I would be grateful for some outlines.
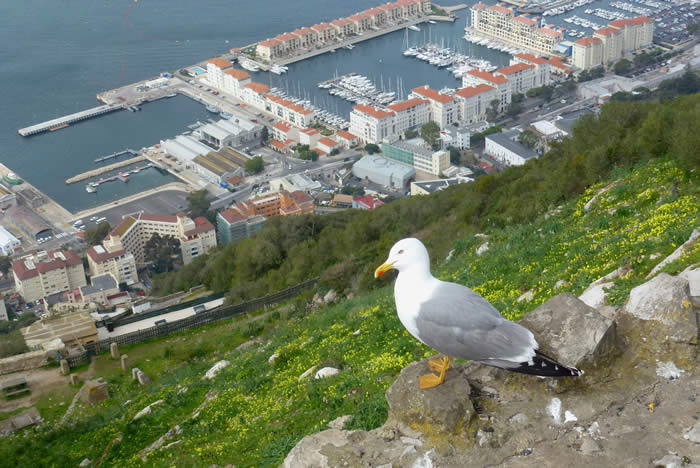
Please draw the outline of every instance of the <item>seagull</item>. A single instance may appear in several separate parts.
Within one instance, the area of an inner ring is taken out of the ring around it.
[[[391,269],[399,270],[394,289],[397,312],[402,324],[416,339],[442,353],[446,356],[428,361],[429,369],[434,372],[419,378],[419,387],[423,389],[435,387],[443,383],[452,358],[468,360],[510,371],[544,377],[573,377],[582,375],[584,371],[571,367],[567,367],[538,351],[539,346],[530,330],[514,322],[504,319],[496,308],[480,295],[465,286],[436,279],[431,273],[428,251],[420,240],[413,238],[399,240],[392,248],[386,261],[375,270],[375,279]]]

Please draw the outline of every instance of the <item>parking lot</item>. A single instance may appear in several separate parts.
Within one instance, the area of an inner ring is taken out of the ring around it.
[[[689,3],[673,7],[658,13],[654,20],[654,40],[659,43],[671,45],[682,43],[690,39],[690,35],[687,29],[687,25],[694,22],[700,13],[700,6]]]

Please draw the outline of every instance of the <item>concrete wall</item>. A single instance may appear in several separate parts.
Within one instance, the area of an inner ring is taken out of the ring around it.
[[[0,375],[19,371],[32,369],[44,366],[48,363],[47,355],[46,351],[34,351],[2,359],[0,359]]]

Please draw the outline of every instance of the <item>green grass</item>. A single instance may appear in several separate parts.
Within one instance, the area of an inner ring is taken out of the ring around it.
[[[96,461],[108,443],[121,433],[124,440],[112,448],[105,461],[106,466],[203,466],[232,463],[238,466],[278,466],[291,448],[303,437],[327,428],[326,423],[342,415],[353,415],[346,427],[353,429],[372,429],[383,424],[389,411],[383,394],[405,365],[435,353],[411,337],[398,321],[389,285],[362,296],[310,312],[300,298],[264,316],[257,313],[119,349],[130,357],[131,365],[143,369],[155,382],[142,388],[105,353],[97,358],[94,372],[108,381],[111,399],[90,407],[80,405],[67,428],[57,429],[51,423],[28,431],[32,437],[10,436],[0,444],[0,456],[14,464],[58,466],[76,466],[85,456]],[[616,280],[610,299],[619,304],[657,263],[687,239],[692,229],[700,224],[700,204],[698,175],[681,170],[673,161],[664,159],[615,173],[625,177],[618,185],[600,195],[589,211],[583,206],[611,181],[592,187],[582,196],[557,208],[529,225],[490,230],[486,233],[491,248],[481,257],[474,252],[484,240],[474,235],[456,240],[452,259],[438,268],[435,275],[473,287],[511,319],[517,319],[551,297],[566,290],[578,295],[594,280],[626,264],[632,272]],[[150,455],[145,465],[136,454],[178,423],[183,427],[182,445]],[[321,380],[298,377],[310,367],[334,366],[342,371],[336,376]],[[696,244],[689,253],[663,270],[675,273],[700,260],[700,249]],[[220,358],[232,362],[211,382],[200,378]],[[187,419],[212,388],[219,394],[194,420]],[[147,417],[131,423],[135,413],[159,398],[165,401]],[[58,409],[44,401],[42,406],[53,422],[60,416]],[[261,344],[239,351],[235,348],[255,335]],[[516,301],[525,290],[534,293],[531,302]],[[66,385],[64,398],[69,400],[75,390]],[[566,281],[564,288],[554,288],[558,280]],[[677,180],[677,193],[672,193],[671,182]]]

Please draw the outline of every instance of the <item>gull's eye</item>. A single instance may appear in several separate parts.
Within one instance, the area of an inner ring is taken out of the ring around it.
[[[403,254],[404,252],[404,250],[399,250],[398,254]]]

